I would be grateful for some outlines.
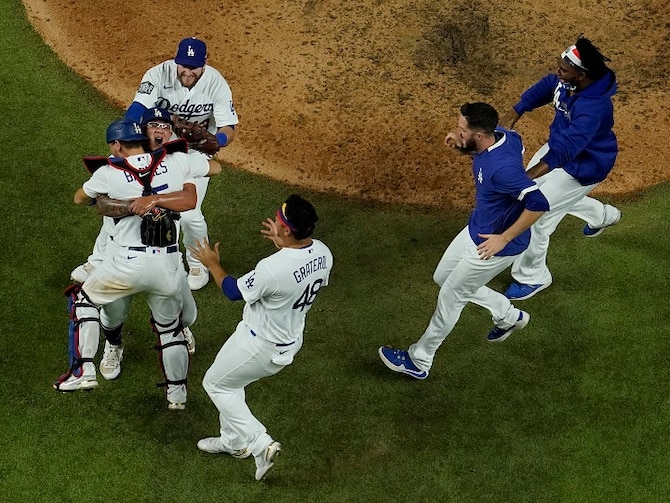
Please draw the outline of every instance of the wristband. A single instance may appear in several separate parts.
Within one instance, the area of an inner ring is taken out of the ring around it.
[[[219,132],[215,134],[218,143],[221,147],[225,147],[228,141],[228,138],[226,134],[222,132]]]

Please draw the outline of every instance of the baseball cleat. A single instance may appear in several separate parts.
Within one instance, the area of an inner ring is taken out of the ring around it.
[[[85,281],[95,269],[95,266],[87,262],[80,265],[71,272],[70,277],[73,281],[80,283],[84,283]]]
[[[609,218],[606,219],[606,224],[600,227],[592,228],[587,223],[583,229],[583,233],[585,237],[596,237],[603,233],[602,232],[609,227],[617,224],[621,220],[622,214],[620,210],[613,206],[609,205],[605,205],[605,211],[606,217],[609,215]]]
[[[187,347],[189,354],[193,355],[195,352],[195,340],[194,336],[192,332],[189,327],[184,327],[183,330],[183,334],[184,338],[187,343]]]
[[[380,358],[387,367],[395,372],[402,373],[419,380],[427,378],[429,371],[419,369],[414,363],[409,356],[408,351],[396,349],[386,346],[381,346],[378,351]]]
[[[115,346],[106,341],[105,343],[103,355],[100,362],[99,369],[102,376],[107,380],[114,380],[119,376],[121,369],[121,362],[123,358],[123,345]]]
[[[182,402],[168,402],[168,409],[171,410],[183,410],[186,408],[186,404]]]
[[[514,282],[508,287],[504,293],[505,297],[511,300],[524,300],[529,298],[552,285],[552,280],[551,280],[544,284],[539,284],[527,285]]]
[[[522,329],[527,325],[530,319],[530,314],[524,311],[520,311],[518,319],[515,324],[508,328],[502,328],[495,326],[487,336],[487,340],[491,342],[501,342],[508,338],[514,331]]]
[[[209,281],[209,272],[207,268],[203,267],[190,267],[188,275],[188,283],[191,290],[198,290],[206,286]]]
[[[281,443],[274,441],[268,445],[261,455],[254,457],[256,466],[255,480],[259,481],[261,480],[273,466],[276,458],[279,454],[281,450]]]
[[[214,454],[224,453],[228,454],[237,459],[244,459],[248,457],[253,453],[247,448],[236,450],[226,447],[220,437],[207,437],[198,441],[197,446],[201,451]]]
[[[98,384],[95,374],[89,375],[85,374],[77,378],[75,375],[71,375],[66,379],[62,381],[58,381],[53,384],[54,389],[61,392],[73,392],[79,390],[88,391],[97,388]]]

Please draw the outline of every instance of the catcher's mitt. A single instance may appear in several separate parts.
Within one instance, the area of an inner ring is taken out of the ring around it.
[[[217,153],[220,147],[215,136],[206,129],[202,124],[181,119],[176,115],[172,117],[174,124],[174,130],[177,135],[187,140],[190,149],[194,149],[209,155],[213,155]]]
[[[177,243],[177,237],[176,220],[180,220],[180,214],[176,212],[156,207],[142,217],[141,226],[141,239],[142,243],[148,246],[165,247]]]

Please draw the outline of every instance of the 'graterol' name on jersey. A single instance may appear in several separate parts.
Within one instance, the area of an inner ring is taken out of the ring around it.
[[[326,255],[315,258],[308,262],[303,266],[293,272],[294,280],[295,278],[296,283],[300,283],[311,274],[316,271],[326,269],[328,268],[327,260]]]

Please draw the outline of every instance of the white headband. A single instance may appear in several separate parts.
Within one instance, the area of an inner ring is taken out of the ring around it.
[[[573,66],[583,70],[588,71],[582,62],[580,55],[575,45],[571,45],[562,53],[561,57],[566,60],[570,64]]]

